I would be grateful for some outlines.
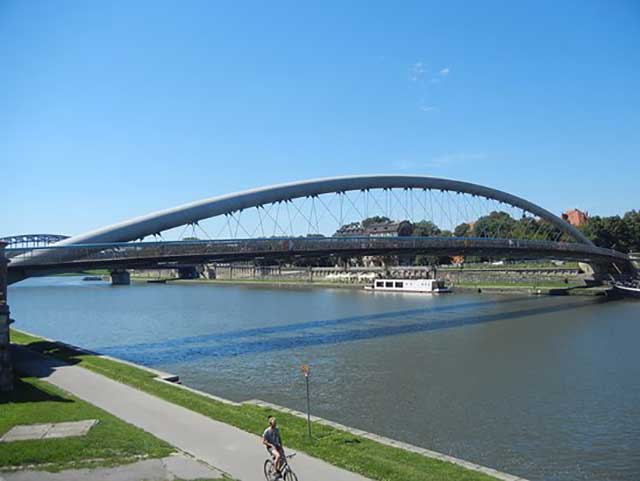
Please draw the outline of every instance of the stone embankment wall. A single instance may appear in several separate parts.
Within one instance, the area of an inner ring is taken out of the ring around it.
[[[177,278],[178,274],[177,269],[150,269],[140,270],[136,269],[130,271],[132,277],[149,279],[166,278]]]
[[[309,281],[358,282],[366,282],[376,277],[411,278],[442,278],[453,284],[459,283],[520,284],[554,283],[581,284],[591,276],[576,268],[557,268],[519,269],[515,268],[493,269],[443,268],[434,271],[431,267],[421,266],[413,267],[409,266],[358,268],[324,267],[303,268],[285,268],[276,266],[258,267],[243,265],[211,265],[204,268],[203,277],[210,279],[229,280],[263,280],[284,281],[288,280]]]
[[[578,268],[564,268],[558,267],[542,268],[515,268],[511,267],[486,269],[463,267],[458,268],[452,267],[434,269],[428,266],[359,267],[303,267],[255,266],[248,264],[209,264],[199,268],[201,278],[206,279],[248,281],[255,280],[281,282],[291,281],[311,282],[364,283],[370,282],[375,278],[388,277],[410,279],[441,277],[451,284],[501,284],[506,285],[552,283],[582,284],[591,277],[590,273],[585,273]],[[178,273],[176,269],[135,271],[131,274],[136,277],[152,278],[178,278]]]
[[[532,269],[440,269],[437,276],[444,279],[454,285],[458,283],[489,284],[503,284],[507,285],[551,283],[583,284],[590,276],[577,269],[546,268]]]
[[[431,278],[433,270],[429,267],[390,267],[386,269],[382,267],[298,267],[260,266],[224,264],[212,265],[205,266],[203,277],[208,279],[229,280],[264,280],[312,282],[316,281],[329,282],[366,282],[376,277],[419,278]]]
[[[0,392],[10,391],[13,387],[13,374],[9,348],[10,338],[9,332],[10,318],[9,307],[7,303],[7,260],[5,257],[5,243],[0,242]]]

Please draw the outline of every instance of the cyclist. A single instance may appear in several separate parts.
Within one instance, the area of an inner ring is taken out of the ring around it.
[[[268,417],[269,426],[265,430],[262,437],[262,443],[266,446],[267,450],[274,458],[276,474],[276,478],[280,478],[281,476],[280,472],[285,454],[283,448],[279,430],[277,427],[277,419],[273,416]]]

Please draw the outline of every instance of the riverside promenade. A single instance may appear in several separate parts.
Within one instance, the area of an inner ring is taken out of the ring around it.
[[[78,366],[74,366],[17,346],[13,351],[15,367],[24,374],[42,379],[166,441],[179,449],[241,481],[260,481],[264,479],[262,468],[267,454],[257,436],[176,405]],[[364,481],[368,479],[299,452],[292,462],[292,467],[303,481]]]

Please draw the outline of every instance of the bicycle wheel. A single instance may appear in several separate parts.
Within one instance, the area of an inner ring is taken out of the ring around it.
[[[285,474],[284,477],[284,481],[298,481],[298,479],[296,475],[293,471],[289,469]]]
[[[273,480],[275,476],[275,468],[272,461],[270,459],[266,459],[264,463],[264,474],[267,481],[273,481]]]

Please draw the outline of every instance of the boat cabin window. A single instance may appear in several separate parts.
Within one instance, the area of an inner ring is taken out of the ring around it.
[[[398,288],[403,288],[403,282],[395,282],[395,287]]]
[[[389,288],[393,288],[393,282],[391,282],[387,281],[386,283],[385,281],[385,287]]]
[[[384,287],[384,283],[381,281],[376,281],[376,282],[375,286],[378,287]]]

